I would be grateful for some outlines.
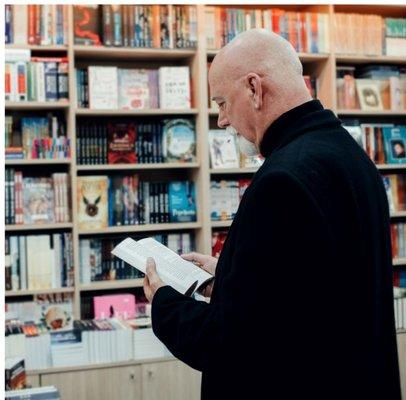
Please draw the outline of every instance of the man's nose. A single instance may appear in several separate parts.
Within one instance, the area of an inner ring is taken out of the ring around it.
[[[220,112],[219,111],[218,123],[217,121],[218,127],[223,129],[230,125],[230,124],[227,118]]]

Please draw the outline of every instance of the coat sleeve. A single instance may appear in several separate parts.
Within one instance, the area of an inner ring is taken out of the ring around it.
[[[286,313],[280,312],[280,289],[291,277],[296,259],[291,252],[292,222],[305,225],[317,218],[314,205],[302,186],[291,176],[285,173],[262,176],[255,184],[248,200],[255,203],[247,205],[239,223],[239,230],[236,234],[236,246],[232,251],[230,272],[222,278],[219,300],[210,304],[182,295],[169,286],[160,287],[152,300],[152,324],[155,335],[166,345],[173,355],[195,369],[203,370],[222,355],[227,358],[237,348],[240,352],[242,347],[235,332],[241,332],[247,325],[247,317],[254,324],[263,319],[264,312],[272,314],[276,327],[286,319]]]

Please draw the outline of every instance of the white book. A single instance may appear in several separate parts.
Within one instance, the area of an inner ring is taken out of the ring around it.
[[[45,102],[46,100],[45,87],[45,72],[44,63],[42,62],[37,62],[35,63],[36,67],[36,72],[37,92],[37,96],[36,101],[41,102]]]
[[[227,133],[226,130],[209,130],[209,140],[210,150],[211,164],[212,168],[239,168],[239,160],[235,138],[235,136]]]
[[[161,109],[187,109],[191,107],[190,86],[189,67],[185,66],[186,67],[159,67],[159,104]]]
[[[28,30],[28,6],[23,4],[13,4],[13,44],[27,44]]]
[[[165,246],[153,238],[147,238],[137,241],[130,238],[126,238],[115,247],[112,251],[113,254],[145,274],[146,272],[146,262],[148,257],[154,258],[156,265],[158,274],[165,283],[171,286],[182,294],[191,295],[211,279],[212,275],[208,273],[191,262],[185,260],[176,253]]]
[[[5,49],[4,52],[5,58],[5,62],[16,62],[20,61],[25,62],[29,62],[31,57],[31,51],[28,49]]]
[[[149,79],[150,81],[148,70],[144,69],[118,69],[118,93],[119,109],[146,109],[150,108],[150,96],[151,98]]]
[[[118,109],[118,100],[117,85],[118,87],[117,67],[93,66],[88,66],[89,92],[89,107],[92,109]]]
[[[18,236],[19,242],[20,264],[20,289],[22,290],[26,290],[27,288],[27,269],[26,248],[26,236]]]

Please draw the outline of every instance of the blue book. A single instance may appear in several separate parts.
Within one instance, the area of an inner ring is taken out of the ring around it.
[[[397,127],[385,127],[382,129],[384,142],[386,161],[389,164],[399,164],[406,163],[406,126],[399,126]]]
[[[194,182],[182,181],[175,181],[169,183],[169,204],[170,222],[191,222],[196,221],[196,204],[195,187]]]

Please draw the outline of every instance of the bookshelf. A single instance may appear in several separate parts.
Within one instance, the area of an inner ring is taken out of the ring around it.
[[[62,110],[65,114],[68,135],[71,139],[71,159],[61,160],[6,160],[6,166],[16,166],[24,170],[34,165],[43,166],[50,170],[61,167],[69,173],[72,222],[68,223],[41,225],[6,225],[6,232],[70,230],[73,238],[73,253],[75,272],[73,288],[61,288],[65,292],[72,292],[74,296],[74,318],[81,318],[80,296],[82,292],[93,290],[105,290],[130,288],[143,286],[141,280],[97,282],[83,287],[80,282],[79,259],[79,239],[83,236],[143,232],[163,232],[189,230],[194,232],[197,251],[211,255],[211,238],[213,229],[226,228],[231,225],[231,221],[210,221],[210,181],[213,176],[223,175],[246,176],[255,173],[255,168],[216,170],[210,168],[207,133],[210,128],[216,126],[217,110],[208,107],[207,62],[213,59],[218,51],[206,48],[205,25],[205,5],[198,4],[197,9],[198,31],[198,45],[196,49],[154,49],[75,45],[73,29],[73,8],[69,5],[68,27],[69,37],[67,46],[6,45],[7,49],[26,49],[46,55],[65,54],[69,61],[69,102],[5,102],[6,111],[33,110]],[[195,181],[197,192],[198,221],[191,223],[154,224],[112,227],[98,230],[79,230],[77,220],[76,188],[78,176],[94,172],[125,171],[156,171],[163,174],[170,174],[174,171],[186,172],[189,178]],[[122,116],[133,117],[150,116],[148,117],[169,116],[193,116],[196,122],[197,162],[188,164],[165,163],[157,164],[79,165],[76,161],[76,126],[78,117]],[[191,109],[183,110],[162,109],[140,110],[94,110],[77,108],[76,98],[75,67],[90,65],[114,65],[138,67],[144,65],[186,65],[191,67],[193,102]],[[333,27],[330,23],[330,52],[325,54],[312,54],[298,53],[304,67],[305,73],[312,73],[318,78],[318,97],[326,107],[331,109],[340,116],[397,118],[404,122],[406,111],[388,111],[372,112],[336,109],[336,67],[338,63],[351,64],[383,63],[388,64],[406,65],[406,57],[394,56],[381,56],[343,55],[335,54],[333,46]],[[406,15],[404,6],[295,5],[277,5],[286,10],[320,12],[328,14],[331,20],[335,12],[375,13],[385,16],[398,17]],[[385,165],[377,165],[380,170],[406,172],[406,165]],[[21,291],[17,292],[6,292],[6,296],[18,296],[33,295],[37,291]],[[238,8],[270,8],[265,5],[239,5]],[[393,218],[406,219],[406,211],[391,214]],[[398,266],[406,264],[405,259],[395,259],[394,264]]]

